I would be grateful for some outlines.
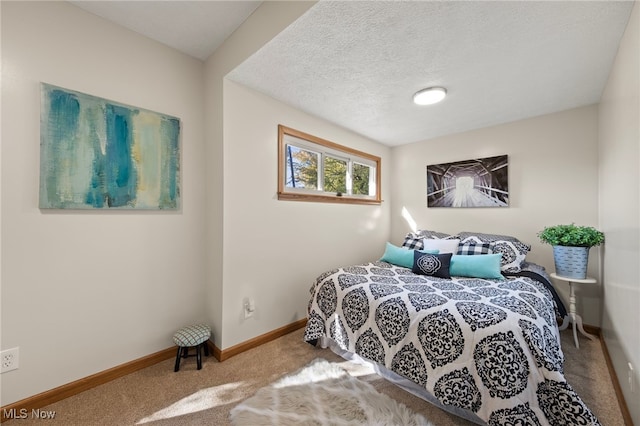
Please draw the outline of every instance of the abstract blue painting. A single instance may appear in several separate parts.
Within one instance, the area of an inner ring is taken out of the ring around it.
[[[114,102],[101,98],[41,83],[41,115],[40,188],[39,207],[45,209],[178,209],[180,200],[179,174],[180,170],[180,120],[174,117]]]

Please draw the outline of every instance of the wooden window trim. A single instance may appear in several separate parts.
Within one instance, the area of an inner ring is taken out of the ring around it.
[[[333,203],[346,204],[380,205],[382,203],[381,192],[381,158],[373,155],[338,144],[303,132],[282,125],[278,125],[278,199],[282,200]],[[375,164],[375,173],[376,193],[374,198],[367,198],[350,195],[332,196],[325,193],[320,194],[296,193],[286,191],[285,186],[286,151],[285,134],[297,138],[341,152],[351,156],[358,157],[368,160]]]

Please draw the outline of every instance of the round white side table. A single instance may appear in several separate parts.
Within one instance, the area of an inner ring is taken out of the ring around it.
[[[562,324],[559,328],[559,330],[563,330],[567,328],[570,322],[572,323],[573,329],[574,341],[577,349],[579,346],[577,330],[582,334],[591,340],[594,340],[594,336],[586,333],[583,327],[582,317],[576,313],[576,300],[574,290],[574,284],[593,284],[597,282],[596,279],[587,277],[586,279],[580,279],[560,276],[555,273],[551,273],[550,275],[553,279],[568,282],[570,287],[569,312],[565,317]]]

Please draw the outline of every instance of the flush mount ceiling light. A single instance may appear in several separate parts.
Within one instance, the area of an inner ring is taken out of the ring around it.
[[[443,100],[447,93],[446,89],[441,87],[432,87],[421,90],[414,94],[413,99],[414,103],[418,105],[429,105],[437,103]]]

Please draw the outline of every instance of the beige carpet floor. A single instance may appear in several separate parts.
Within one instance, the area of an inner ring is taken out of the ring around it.
[[[195,358],[185,359],[179,372],[173,373],[173,359],[165,361],[48,406],[41,409],[56,411],[54,420],[23,419],[4,422],[7,426],[52,424],[67,425],[205,425],[229,425],[229,410],[264,386],[291,372],[296,371],[317,357],[337,362],[344,361],[328,349],[317,349],[302,341],[303,330],[301,329],[269,343],[238,355],[220,363],[213,357],[203,358],[203,370],[197,371]],[[580,337],[580,349],[575,348],[571,329],[561,332],[562,346],[565,356],[565,374],[569,382],[599,419],[604,426],[623,426],[624,422],[609,374],[600,341]],[[472,424],[449,414],[406,392],[376,375],[358,377],[369,382],[378,390],[390,396],[440,426]]]

